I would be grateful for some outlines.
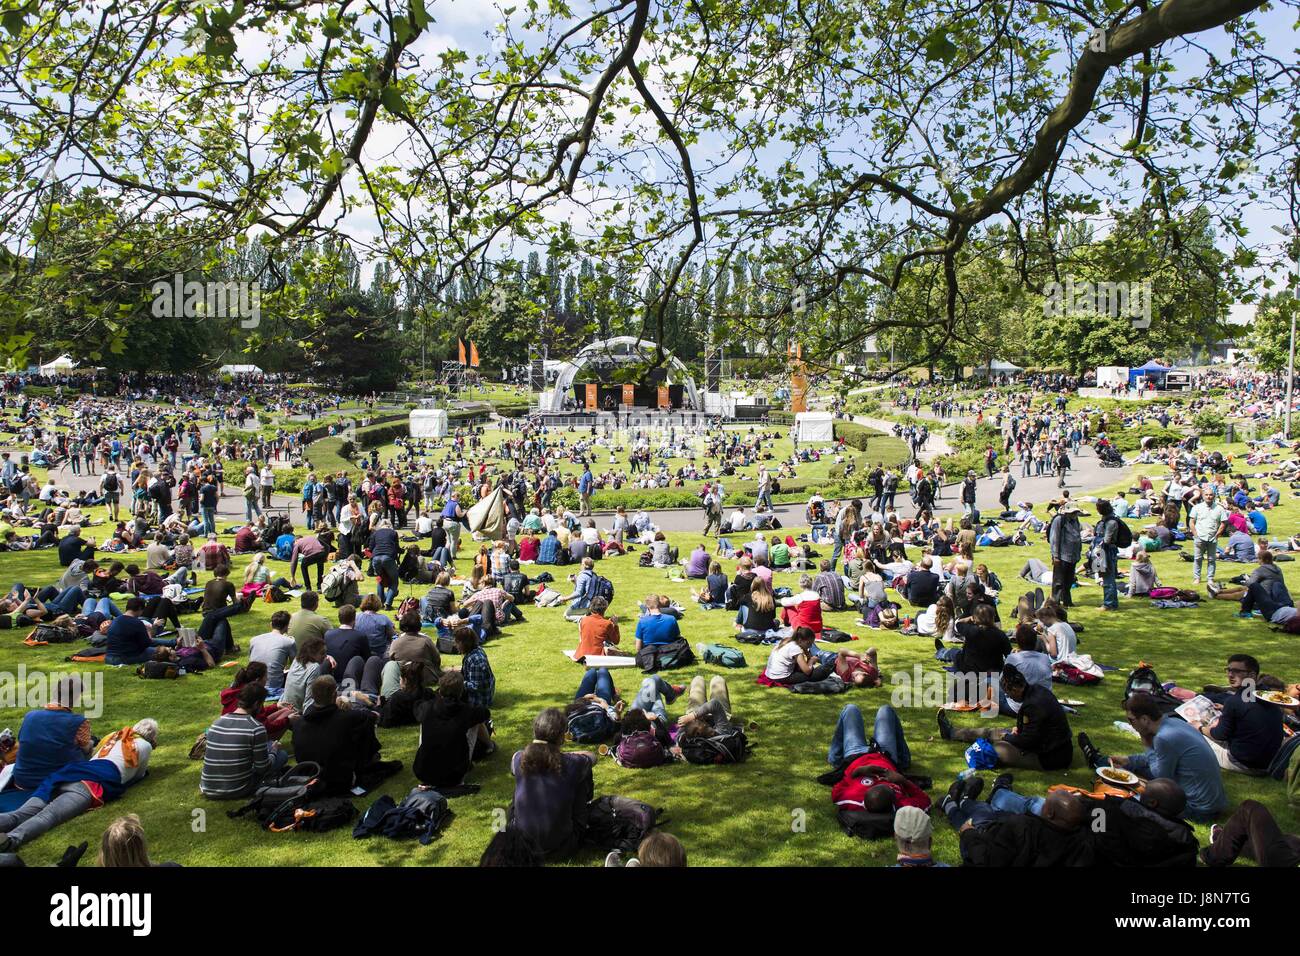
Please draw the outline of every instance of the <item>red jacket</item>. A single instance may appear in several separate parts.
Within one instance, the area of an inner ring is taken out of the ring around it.
[[[889,787],[894,793],[895,809],[905,806],[914,806],[926,811],[930,810],[931,800],[926,793],[908,779],[901,784],[893,783],[872,775],[854,777],[854,772],[860,767],[872,767],[884,771],[896,771],[897,768],[887,755],[882,753],[869,753],[855,759],[846,770],[842,779],[832,787],[832,800],[838,806],[847,806],[853,809],[863,809],[863,801],[868,790],[879,783]]]

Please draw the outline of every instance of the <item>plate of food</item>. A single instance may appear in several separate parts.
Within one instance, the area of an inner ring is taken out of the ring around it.
[[[1121,768],[1106,766],[1097,768],[1097,774],[1105,783],[1123,786],[1136,786],[1141,780],[1136,774]]]
[[[942,709],[957,712],[971,712],[979,709],[978,705],[969,703],[964,701],[949,701],[942,704]]]
[[[1300,706],[1300,700],[1287,694],[1276,691],[1260,691],[1256,696],[1263,701],[1280,706]]]
[[[1064,699],[1059,702],[1064,706],[1075,707],[1081,707],[1086,706],[1086,702],[1081,700],[1073,699]]]

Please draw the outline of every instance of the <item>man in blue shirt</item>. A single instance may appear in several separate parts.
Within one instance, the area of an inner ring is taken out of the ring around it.
[[[661,613],[659,597],[651,594],[645,601],[647,613],[638,622],[635,633],[635,649],[638,653],[644,645],[655,646],[669,644],[682,639],[678,623],[675,617]]]
[[[580,515],[585,516],[592,514],[591,505],[591,496],[594,484],[594,478],[589,464],[584,466],[584,470],[579,480],[578,489],[581,501]]]
[[[1155,699],[1147,693],[1132,693],[1124,704],[1130,724],[1139,734],[1147,750],[1139,755],[1110,757],[1110,765],[1130,770],[1146,779],[1171,778],[1181,786],[1186,796],[1185,817],[1197,822],[1209,822],[1221,814],[1228,802],[1217,757],[1207,740],[1186,721],[1163,714]],[[1098,754],[1097,758],[1104,764],[1105,758]]]

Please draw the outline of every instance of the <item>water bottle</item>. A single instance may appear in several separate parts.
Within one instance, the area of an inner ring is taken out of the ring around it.
[[[977,775],[977,771],[973,768],[966,768],[957,775],[957,779],[963,781],[968,779]]]

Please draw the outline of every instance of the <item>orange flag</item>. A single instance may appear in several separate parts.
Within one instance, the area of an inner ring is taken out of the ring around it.
[[[458,339],[459,355],[459,361],[462,365],[466,364],[466,349],[464,339]]]
[[[478,367],[480,363],[478,354],[476,344],[471,341],[470,344],[470,360],[469,364],[473,367]]]

